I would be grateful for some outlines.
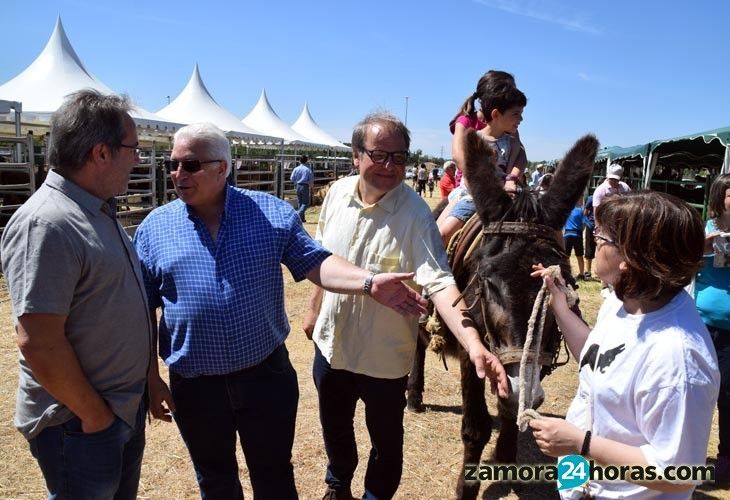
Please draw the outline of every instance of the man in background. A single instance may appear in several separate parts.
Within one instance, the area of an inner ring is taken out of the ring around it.
[[[293,169],[290,178],[291,182],[295,184],[298,204],[298,214],[302,222],[305,222],[305,214],[306,210],[311,204],[311,196],[314,185],[314,176],[312,171],[307,164],[308,158],[305,154],[299,157],[299,165]]]
[[[456,185],[455,172],[456,174],[456,163],[450,160],[445,162],[443,167],[444,171],[443,175],[439,181],[439,187],[441,195],[442,200],[448,198],[449,194],[455,189]]]
[[[629,192],[631,191],[631,188],[624,182],[620,180],[623,174],[623,169],[621,165],[617,164],[608,165],[606,178],[603,183],[597,187],[593,195],[593,200],[592,200],[594,209],[599,206],[604,199],[608,197]]]
[[[532,187],[535,187],[539,185],[540,180],[543,175],[544,167],[543,163],[537,165],[531,175],[530,183],[528,184]]]

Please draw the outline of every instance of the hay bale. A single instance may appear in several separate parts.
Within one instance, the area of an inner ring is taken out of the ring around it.
[[[322,186],[314,189],[311,202],[312,202],[312,206],[321,205],[323,202],[330,187],[335,181],[330,181],[326,186]]]

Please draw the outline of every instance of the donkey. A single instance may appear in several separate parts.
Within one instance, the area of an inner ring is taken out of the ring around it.
[[[543,282],[530,276],[532,264],[558,265],[565,282],[573,283],[569,260],[563,249],[560,233],[567,217],[584,190],[592,173],[598,142],[594,136],[588,135],[579,140],[560,163],[550,188],[542,194],[524,188],[512,197],[503,189],[490,145],[473,130],[465,138],[465,175],[468,179],[484,234],[477,250],[462,262],[454,262],[453,268],[456,281],[470,309],[470,314],[487,347],[500,358],[510,378],[511,392],[509,399],[499,399],[498,409],[501,425],[494,458],[499,464],[516,462],[518,430],[516,422],[519,397],[519,367],[533,304]],[[463,465],[478,464],[492,433],[492,419],[487,410],[484,381],[478,378],[466,352],[460,348],[450,332],[445,330],[446,352],[458,357],[461,368]],[[543,340],[539,352],[529,353],[539,357],[542,377],[550,371],[560,346],[560,333],[553,316],[549,311],[544,320]],[[408,408],[419,410],[422,402],[424,345],[419,341],[419,351],[416,356],[408,387]],[[466,481],[462,472],[457,488],[457,498],[476,498],[481,484],[477,481]],[[537,386],[533,391],[533,408],[537,408],[545,397],[542,388]]]

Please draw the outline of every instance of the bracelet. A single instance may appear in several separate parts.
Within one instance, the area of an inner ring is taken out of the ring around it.
[[[588,454],[590,449],[591,435],[591,430],[587,430],[585,436],[580,453],[581,456],[587,457]]]
[[[371,272],[365,279],[363,285],[363,293],[368,296],[370,296],[372,291],[372,286],[375,273]]]
[[[519,181],[519,177],[511,174],[507,174],[505,178],[505,181],[512,181],[516,182]]]

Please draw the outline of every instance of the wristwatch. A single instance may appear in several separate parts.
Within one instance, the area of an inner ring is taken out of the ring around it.
[[[363,292],[364,294],[369,296],[371,295],[373,280],[376,273],[371,272],[365,279],[363,285]]]

